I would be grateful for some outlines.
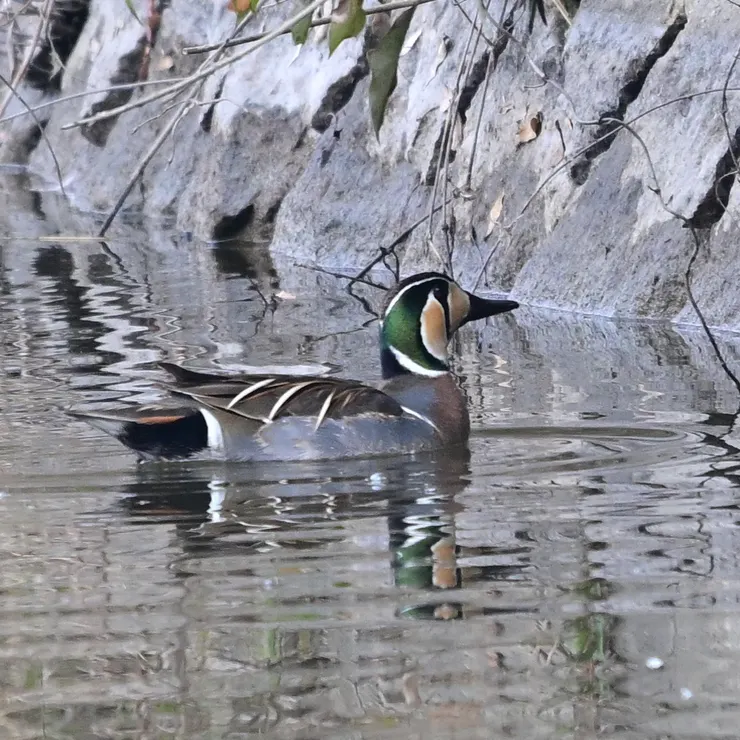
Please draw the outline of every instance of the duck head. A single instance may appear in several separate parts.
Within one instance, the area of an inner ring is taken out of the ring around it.
[[[390,294],[385,305],[381,327],[381,355],[383,378],[389,378],[400,374],[411,373],[427,376],[438,376],[450,371],[447,362],[447,345],[454,332],[466,323],[509,311],[518,307],[518,303],[510,300],[486,299],[474,295],[464,290],[450,278],[442,273],[428,272],[414,275],[402,281]]]

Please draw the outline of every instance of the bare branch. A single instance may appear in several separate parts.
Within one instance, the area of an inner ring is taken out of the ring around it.
[[[606,121],[626,130],[631,134],[640,145],[644,153],[653,178],[655,182],[655,187],[653,191],[658,197],[662,208],[671,215],[682,222],[683,226],[689,230],[694,241],[694,249],[688,263],[684,276],[688,299],[699,320],[702,327],[723,370],[740,394],[740,380],[729,366],[695,298],[692,288],[692,271],[700,250],[701,245],[696,228],[690,219],[669,206],[664,198],[653,162],[646,144],[640,135],[636,132],[632,126],[616,119],[605,119]]]
[[[170,85],[184,80],[187,78],[172,78],[170,79],[139,81],[132,83],[124,83],[103,88],[98,88],[58,97],[53,100],[44,102],[18,113],[0,119],[0,124],[9,122],[16,119],[65,102],[80,98],[146,86],[157,86]]]
[[[694,296],[692,288],[692,270],[700,250],[700,242],[695,227],[685,219],[684,223],[691,232],[694,242],[694,248],[686,269],[684,277],[688,298],[693,309],[697,315],[703,329],[723,370],[730,379],[740,394],[740,380],[735,373],[731,370]]]
[[[473,23],[468,34],[465,48],[462,55],[462,61],[458,69],[453,95],[446,116],[441,141],[441,151],[435,167],[435,179],[429,202],[429,212],[427,218],[427,245],[433,250],[439,261],[453,277],[453,271],[447,229],[445,233],[447,250],[446,260],[436,250],[433,239],[434,229],[434,215],[440,208],[435,207],[438,192],[440,188],[440,183],[444,181],[444,191],[442,207],[444,211],[443,222],[443,229],[449,226],[446,211],[448,201],[446,197],[451,143],[456,122],[463,80],[470,70],[480,36],[477,26]],[[471,44],[474,45],[471,53]],[[475,44],[472,43],[475,36]]]
[[[32,117],[39,131],[41,136],[48,147],[53,161],[61,193],[66,197],[66,192],[64,186],[62,172],[57,158],[51,143],[45,131],[45,127],[35,114],[33,113],[23,97],[18,91],[13,88],[11,83],[0,73],[0,82],[9,87],[12,93],[27,110]]]
[[[315,0],[275,29],[264,36],[247,49],[235,55],[216,63],[211,63],[212,58],[203,63],[197,72],[168,87],[162,91],[112,109],[100,112],[82,119],[64,125],[61,129],[65,130],[91,124],[101,120],[117,117],[126,112],[179,92],[188,88],[195,83],[201,82],[216,72],[234,64],[281,35],[287,32],[300,20],[310,14],[323,4],[324,0]]]
[[[226,39],[221,46],[213,52],[211,56],[201,64],[198,72],[187,79],[191,88],[186,98],[164,127],[153,143],[140,159],[116,203],[108,215],[99,233],[101,237],[106,233],[136,183],[156,153],[194,104],[208,76],[217,70],[226,66],[224,62],[216,63],[215,61],[225,50]],[[226,60],[226,64],[231,64],[263,45],[273,38],[278,37],[281,26],[272,33],[267,35],[264,39],[235,57]],[[292,25],[321,4],[323,0],[314,0],[314,2],[291,19]],[[235,34],[240,32],[250,17],[246,16],[235,29]],[[177,88],[184,83],[179,83]]]
[[[738,48],[726,75],[723,87],[721,103],[721,115],[723,124],[728,141],[730,155],[732,159],[736,173],[740,173],[740,169],[735,151],[737,146],[736,141],[736,136],[731,132],[728,120],[728,108],[727,91],[732,75],[740,57],[740,46]]]
[[[364,10],[366,15],[390,12],[397,9],[412,7],[416,7],[420,5],[437,1],[435,0],[399,0],[396,2],[391,2]],[[226,48],[230,48],[252,42],[261,40],[267,33],[261,33],[236,39],[229,40],[226,44]],[[209,44],[207,45],[187,47],[183,48],[181,53],[184,55],[193,55],[208,52],[219,48],[219,44]],[[324,17],[312,21],[310,27],[313,28],[328,25],[332,22],[330,17]],[[291,32],[291,28],[282,33],[287,34]]]
[[[393,254],[395,249],[401,244],[406,241],[413,232],[429,218],[429,213],[416,221],[392,242],[386,247],[381,246],[379,250],[379,255],[358,272],[351,280],[350,287],[355,283],[362,281],[371,270],[374,267],[385,259],[388,255]],[[441,209],[442,205],[435,207],[435,212]]]
[[[29,45],[22,63],[15,72],[10,83],[6,83],[9,88],[5,96],[0,103],[0,118],[3,115],[10,101],[15,94],[26,74],[30,66],[38,45],[40,38],[47,35],[52,7],[56,0],[45,0],[41,12],[41,19],[36,28],[35,34]]]

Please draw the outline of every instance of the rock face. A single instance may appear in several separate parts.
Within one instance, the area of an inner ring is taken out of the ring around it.
[[[355,271],[430,211],[432,194],[447,207],[413,231],[397,250],[403,272],[450,263],[464,282],[512,292],[521,302],[608,315],[665,317],[688,323],[697,320],[687,301],[684,273],[694,248],[693,225],[701,246],[694,270],[693,288],[710,324],[740,330],[740,291],[732,289],[738,271],[735,179],[740,146],[739,72],[731,69],[740,32],[740,10],[725,0],[586,0],[570,3],[573,15],[570,27],[548,4],[548,26],[538,22],[528,36],[524,4],[492,2],[480,36],[470,26],[475,3],[464,14],[457,4],[439,0],[417,7],[399,67],[399,81],[378,140],[369,125],[366,46],[373,34],[346,42],[329,58],[326,41],[316,29],[299,51],[285,35],[208,77],[190,111],[154,158],[126,203],[150,216],[171,215],[179,229],[209,240],[239,233],[268,239],[279,272],[300,261]],[[71,204],[84,211],[111,209],[139,160],[172,114],[161,102],[131,110],[106,122],[65,130],[64,124],[152,93],[149,85],[133,93],[117,91],[78,97],[41,110]],[[76,37],[59,78],[63,96],[137,80],[147,36],[122,1],[76,0]],[[163,12],[148,71],[149,82],[192,74],[204,58],[180,55],[182,47],[222,40],[234,29],[234,17],[224,2],[172,0]],[[6,133],[0,159],[16,162],[29,152],[29,167],[50,189],[59,188],[48,145],[33,138],[34,123],[22,117]],[[264,9],[245,33],[274,28],[284,17]],[[30,104],[55,93],[36,80]],[[492,19],[503,20],[511,35],[499,35]],[[23,110],[15,100],[8,112]]]

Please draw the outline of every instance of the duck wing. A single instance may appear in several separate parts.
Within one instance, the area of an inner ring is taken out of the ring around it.
[[[187,397],[198,404],[254,423],[256,427],[289,416],[316,417],[316,428],[327,418],[337,419],[371,413],[400,417],[404,412],[400,403],[383,391],[358,381],[333,377],[269,374],[229,376],[197,372],[169,363],[162,363],[162,367],[177,381],[168,389],[175,394]]]

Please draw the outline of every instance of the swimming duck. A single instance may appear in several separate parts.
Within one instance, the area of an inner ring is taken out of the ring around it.
[[[174,459],[200,455],[232,461],[321,460],[419,452],[467,443],[470,425],[465,397],[448,365],[447,344],[456,330],[469,322],[517,309],[516,301],[480,298],[462,289],[453,279],[441,273],[425,272],[404,279],[387,297],[380,326],[380,357],[384,384],[381,389],[349,379],[287,375],[228,375],[197,372],[168,362],[160,365],[174,380],[167,390],[187,401],[181,408],[147,406],[133,411],[69,413],[112,435],[144,459]]]

